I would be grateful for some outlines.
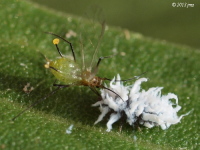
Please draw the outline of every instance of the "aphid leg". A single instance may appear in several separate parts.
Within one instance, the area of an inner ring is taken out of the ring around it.
[[[57,80],[56,78],[53,84],[53,85],[56,84]]]
[[[126,121],[126,116],[124,112],[124,110],[121,114],[121,118],[119,130],[120,134],[122,131],[123,126]]]
[[[112,92],[122,99],[123,103],[124,101],[121,96],[117,94],[117,93],[110,89],[105,87],[106,86],[101,86],[101,88],[108,90]]]
[[[53,84],[53,86],[64,88],[65,87],[69,87],[73,85],[68,85],[60,84],[56,84],[56,80],[57,81],[56,79]]]
[[[97,63],[96,68],[98,68],[101,61],[102,60],[106,58],[110,58],[116,55],[112,55],[110,56],[100,57]]]
[[[64,87],[62,88],[71,86],[73,85],[68,85],[60,84],[56,84],[57,80],[58,79],[56,79],[53,84],[53,86],[58,87]]]
[[[26,111],[35,106],[49,97],[56,93],[59,89],[64,88],[60,86],[61,87],[58,87],[54,90],[48,94],[44,97],[36,101],[25,109],[19,113],[19,114],[12,118],[12,122],[13,121],[21,115]]]
[[[53,42],[57,49],[57,50],[61,57],[63,57],[63,56],[58,46],[59,40],[60,39],[54,39]]]
[[[140,115],[137,120],[134,124],[135,131],[136,130],[141,131],[140,125],[139,121],[140,122],[142,116]]]
[[[89,87],[94,93],[100,97],[101,97],[101,95],[97,90],[95,87]]]
[[[54,82],[53,86],[59,87],[62,88],[71,86],[72,85],[68,85],[56,84]]]
[[[76,61],[76,59],[74,50],[71,42],[68,41],[62,37],[54,33],[50,32],[45,32],[45,33],[53,35],[61,39],[70,45],[71,50],[75,63]]]
[[[98,72],[98,68],[100,64],[101,61],[106,58],[110,58],[116,55],[110,55],[112,56],[99,57],[99,59],[96,65],[96,66],[93,71],[93,74],[96,74]]]
[[[62,72],[59,70],[58,70],[55,68],[51,66],[49,66],[49,68],[54,70],[58,72]]]

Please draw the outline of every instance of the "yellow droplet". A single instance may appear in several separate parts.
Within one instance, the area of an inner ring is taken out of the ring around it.
[[[56,37],[53,41],[54,46],[55,45],[59,43],[59,39],[57,38]]]

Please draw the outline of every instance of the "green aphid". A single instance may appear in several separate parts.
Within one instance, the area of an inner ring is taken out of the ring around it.
[[[108,90],[112,92],[121,98],[119,95],[110,89],[106,88],[103,84],[104,81],[107,80],[111,81],[111,79],[99,77],[95,75],[97,74],[99,65],[102,59],[111,57],[113,56],[100,57],[97,62],[96,65],[94,63],[98,50],[100,43],[104,33],[105,27],[105,23],[102,23],[102,28],[100,36],[93,55],[92,60],[89,66],[86,66],[85,63],[83,49],[81,49],[82,60],[82,64],[81,65],[76,62],[76,59],[74,51],[71,43],[65,39],[58,35],[53,33],[48,32],[46,33],[51,34],[57,37],[57,38],[53,40],[53,44],[56,46],[57,50],[61,57],[53,61],[50,61],[50,60],[46,58],[47,62],[44,66],[49,69],[50,69],[51,73],[55,76],[57,80],[61,81],[64,84],[54,84],[56,83],[52,84],[58,88],[54,90],[44,97],[38,100],[18,114],[11,120],[14,120],[26,111],[36,105],[42,101],[43,101],[52,95],[57,91],[62,88],[73,86],[87,86],[95,93],[100,97],[101,96],[99,92],[98,93],[97,88],[103,88]],[[70,45],[71,50],[73,57],[73,59],[66,57],[64,57],[60,51],[58,46],[59,42],[59,39],[61,39]],[[122,81],[124,80],[119,80]]]
[[[89,86],[95,93],[99,92],[95,89],[98,88],[107,88],[103,86],[103,81],[106,80],[110,80],[110,79],[98,77],[95,75],[97,74],[99,65],[102,59],[112,57],[110,56],[104,57],[100,57],[96,65],[92,65],[94,64],[94,58],[96,58],[96,56],[100,42],[104,32],[105,27],[104,23],[102,26],[102,30],[99,41],[98,40],[97,46],[93,55],[93,58],[90,64],[90,66],[85,66],[83,50],[81,50],[82,54],[82,65],[79,65],[76,61],[76,59],[74,51],[71,43],[65,39],[53,33],[48,33],[58,37],[53,40],[53,43],[56,47],[61,57],[56,60],[52,61],[51,61],[46,58],[47,62],[45,65],[45,68],[49,68],[54,76],[60,81],[64,83],[64,85],[53,84],[55,85],[53,86],[58,86],[63,87],[63,86],[67,87],[72,86],[80,86],[78,85]],[[61,53],[58,46],[59,42],[59,38],[70,44],[71,49],[73,57],[73,60],[68,57],[64,57]]]

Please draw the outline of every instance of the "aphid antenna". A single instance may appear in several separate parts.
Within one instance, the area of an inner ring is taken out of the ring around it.
[[[44,57],[47,62],[51,61],[43,54],[44,53],[38,52],[40,53],[42,57]]]
[[[100,57],[97,63],[96,68],[98,68],[101,61],[106,58],[110,58],[116,56],[116,54],[115,54],[108,56]]]
[[[25,112],[35,106],[43,101],[49,97],[55,94],[58,90],[62,88],[67,87],[67,85],[63,86],[59,86],[54,90],[44,97],[36,101],[25,109],[18,114],[14,117],[12,118],[12,122],[13,121]]]
[[[116,82],[124,82],[129,81],[140,78],[140,77],[146,73],[148,72],[144,72],[138,76],[135,76],[132,78],[121,80],[113,80]],[[112,79],[106,78],[101,78],[104,80],[112,81]]]
[[[92,60],[90,66],[91,69],[93,66],[94,61],[96,56],[98,52],[99,47],[104,34],[105,28],[105,21],[103,21],[102,24],[102,28],[101,33],[99,37],[99,39],[96,46],[95,51],[93,55]]]
[[[75,63],[76,61],[76,59],[74,50],[71,42],[68,41],[62,37],[54,33],[50,32],[45,32],[45,33],[53,35],[61,39],[70,45],[71,50]],[[58,51],[61,56],[62,58],[62,55],[59,51],[60,51],[58,47],[59,46],[56,46]]]
[[[124,101],[121,96],[112,90],[104,86],[101,86],[101,88],[105,89],[112,92],[118,96],[118,97],[122,99],[123,103]]]
[[[89,86],[90,89],[97,95],[101,97],[101,95],[97,90],[95,87],[91,87]]]

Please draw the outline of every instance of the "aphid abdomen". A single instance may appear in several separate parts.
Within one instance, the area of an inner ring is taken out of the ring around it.
[[[79,66],[73,61],[75,60],[70,60],[72,59],[61,57],[63,58],[60,58],[54,61],[51,61],[49,64],[49,68],[51,68],[51,71],[58,80],[68,85],[71,84],[78,84],[81,80],[81,70]]]

